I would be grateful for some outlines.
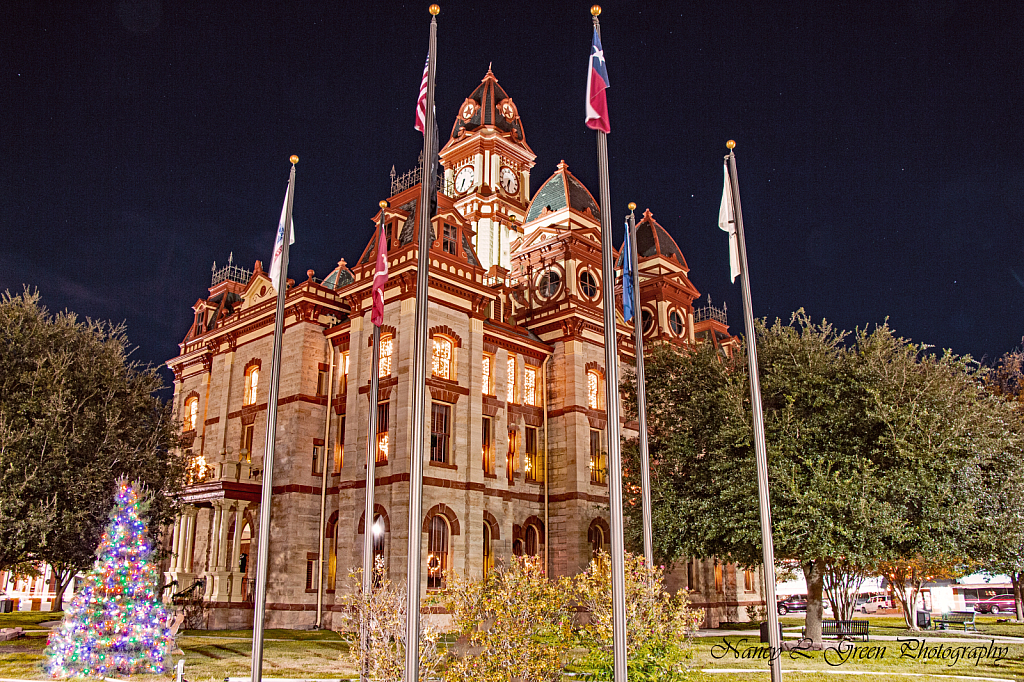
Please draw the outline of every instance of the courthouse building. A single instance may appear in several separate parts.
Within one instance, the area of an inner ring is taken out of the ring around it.
[[[510,555],[542,556],[551,575],[576,574],[609,539],[602,297],[621,293],[621,285],[601,279],[600,206],[563,161],[531,194],[534,160],[517,107],[490,71],[462,105],[440,152],[442,168],[430,248],[428,412],[430,445],[424,468],[423,517],[409,520],[408,509],[418,226],[421,168],[393,178],[389,208],[366,218],[367,247],[351,266],[344,259],[321,280],[309,269],[303,281],[289,282],[286,302],[269,550],[268,625],[278,627],[310,625],[315,617],[322,480],[327,476],[325,623],[330,626],[336,598],[350,588],[349,570],[361,565],[366,458],[369,445],[377,457],[373,547],[394,580],[404,581],[409,527],[423,535],[423,589],[440,589],[447,570],[478,578]],[[174,399],[193,466],[183,512],[163,541],[170,552],[165,577],[182,589],[202,580],[211,627],[247,626],[251,619],[276,293],[258,261],[252,271],[231,264],[215,270],[208,295],[194,303],[194,322],[169,365],[175,376]],[[728,331],[724,310],[694,306],[700,296],[679,246],[647,210],[637,224],[642,323],[648,343],[714,344],[727,353],[736,340]],[[707,609],[709,622],[744,619],[744,606],[760,600],[758,575],[708,559],[678,564],[670,584],[692,590],[692,602]],[[369,396],[372,346],[370,290],[376,258],[374,227],[381,219],[386,227],[390,275],[386,289],[377,397]],[[634,360],[633,327],[623,321],[619,302],[618,337],[621,376]],[[378,400],[377,442],[367,443],[369,400]],[[636,435],[636,422],[622,424],[626,435]]]

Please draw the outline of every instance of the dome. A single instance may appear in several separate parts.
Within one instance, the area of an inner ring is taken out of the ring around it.
[[[600,210],[592,195],[578,179],[568,171],[566,163],[562,160],[558,165],[556,172],[541,186],[532,199],[526,216],[525,223],[529,223],[547,213],[557,211],[567,207],[581,213],[590,212],[596,220],[600,221]]]
[[[499,84],[490,68],[480,84],[460,107],[450,138],[450,144],[460,138],[467,132],[472,132],[488,126],[496,129],[518,144],[529,149],[525,141],[525,135],[516,105]]]
[[[641,219],[637,224],[636,229],[637,254],[639,259],[659,256],[674,258],[684,269],[689,270],[681,250],[673,239],[668,233],[654,218],[650,210],[646,209]],[[621,267],[621,254],[616,264]]]

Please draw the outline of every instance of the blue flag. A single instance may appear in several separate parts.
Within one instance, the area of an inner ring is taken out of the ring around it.
[[[628,220],[625,225],[625,236],[622,253],[623,257],[623,310],[624,320],[628,321],[632,319],[634,315],[633,300],[633,283],[632,248],[630,240],[630,229]]]

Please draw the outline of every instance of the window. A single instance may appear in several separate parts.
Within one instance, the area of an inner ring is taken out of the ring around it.
[[[380,378],[390,377],[392,370],[393,337],[389,335],[380,339],[379,373],[378,374]]]
[[[524,543],[522,539],[517,539],[513,541],[513,552],[514,556],[520,557],[524,556]]]
[[[696,573],[694,564],[694,560],[689,560],[687,563],[687,589],[695,591],[697,590]]]
[[[607,483],[607,476],[606,455],[602,449],[603,435],[602,430],[590,429],[590,460],[589,465],[592,483],[604,484]]]
[[[507,477],[509,484],[514,483],[514,479],[515,471],[517,466],[516,455],[518,447],[518,432],[511,428],[508,432],[508,447],[506,467],[507,469]]]
[[[385,225],[386,245],[390,246],[392,242],[393,232],[393,223],[388,223]]]
[[[306,581],[305,590],[310,591],[315,589],[315,579],[317,559],[315,554],[311,557],[307,556]]]
[[[452,380],[452,342],[444,336],[434,336],[433,341],[432,370],[433,376],[443,379]]]
[[[678,336],[683,336],[685,331],[685,323],[682,315],[676,310],[672,310],[669,315],[669,324],[673,333]]]
[[[491,418],[483,415],[482,420],[481,436],[482,446],[482,461],[484,474],[494,475],[493,431]]]
[[[258,366],[253,366],[248,369],[245,375],[245,383],[244,390],[243,405],[251,405],[255,404],[257,397],[257,392],[260,370]]]
[[[192,397],[186,400],[184,408],[184,418],[183,431],[191,431],[195,430],[196,426],[198,410],[198,397]]]
[[[493,569],[494,564],[494,560],[492,548],[491,529],[490,525],[487,521],[483,521],[483,577],[486,578]]]
[[[444,585],[444,576],[447,570],[448,562],[448,540],[449,530],[446,520],[440,515],[434,515],[431,520],[429,527],[427,555],[427,589],[442,589]]]
[[[540,546],[539,532],[536,526],[530,524],[526,526],[524,549],[526,555],[532,557],[537,556]]]
[[[378,402],[377,419],[377,445],[376,464],[382,464],[387,463],[389,455],[389,401]]]
[[[523,403],[527,405],[537,406],[537,368],[533,367],[526,367],[524,373]]]
[[[654,324],[654,316],[648,309],[641,309],[641,314],[642,330],[645,335],[649,334],[652,332]]]
[[[333,473],[340,473],[343,466],[344,458],[345,433],[346,419],[346,415],[340,415],[337,419],[336,444],[333,466]]]
[[[588,543],[590,544],[592,552],[592,557],[597,557],[604,548],[605,542],[603,529],[595,523],[596,524],[592,524],[588,532]]]
[[[339,394],[345,394],[347,391],[347,385],[349,373],[349,352],[345,352],[341,354],[340,362],[341,372],[341,376],[339,390]]]
[[[596,280],[589,270],[584,270],[580,275],[580,288],[582,293],[587,297],[591,299],[596,298],[598,291],[598,289]]]
[[[320,475],[323,473],[324,453],[325,446],[321,445],[314,445],[312,453],[312,475]]]
[[[328,565],[328,574],[325,586],[325,590],[329,592],[335,590],[335,586],[337,570],[337,521],[330,521],[325,529],[326,535],[329,540],[329,545],[327,561]]]
[[[443,238],[442,245],[444,252],[454,255],[457,255],[457,228],[451,225],[445,224],[443,226]]]
[[[385,565],[385,524],[382,514],[376,514],[372,528],[373,537],[372,542],[373,560],[374,574],[373,578],[375,586],[379,585]]]
[[[509,356],[507,364],[507,400],[510,404],[515,402],[516,365],[516,360],[514,356]]]
[[[719,593],[723,592],[724,583],[723,578],[723,566],[716,559],[714,569],[714,583],[715,591]]]
[[[328,383],[329,379],[327,370],[319,369],[318,371],[316,396],[324,396],[328,395],[328,389],[329,391]]]
[[[525,432],[525,464],[524,469],[527,480],[538,482],[544,480],[543,460],[538,453],[538,429],[535,427],[526,427]]]
[[[559,290],[561,282],[561,276],[555,269],[548,269],[539,278],[537,287],[538,295],[542,298],[550,298],[556,295]]]
[[[754,592],[754,576],[753,571],[749,569],[744,569],[744,587],[745,591],[750,592]]]
[[[592,409],[599,409],[600,403],[600,391],[601,377],[600,373],[595,370],[589,370],[587,373],[587,393],[588,407]]]
[[[251,462],[252,448],[254,428],[254,424],[242,425],[242,432],[239,456],[240,454],[240,461]]]
[[[431,421],[431,451],[430,458],[431,462],[449,463],[450,420],[451,416],[451,406],[446,404],[434,402],[432,406]]]
[[[491,378],[492,356],[484,354],[482,361],[482,393],[485,395],[491,395]]]

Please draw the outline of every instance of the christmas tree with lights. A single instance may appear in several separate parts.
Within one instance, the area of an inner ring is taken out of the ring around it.
[[[152,560],[153,547],[146,533],[146,524],[139,518],[145,508],[136,485],[121,479],[117,484],[114,508],[97,552],[98,558],[65,613],[62,623],[49,637],[47,671],[53,677],[90,676],[102,677],[111,674],[164,673],[172,642],[168,624],[168,614],[159,600],[157,567]]]

